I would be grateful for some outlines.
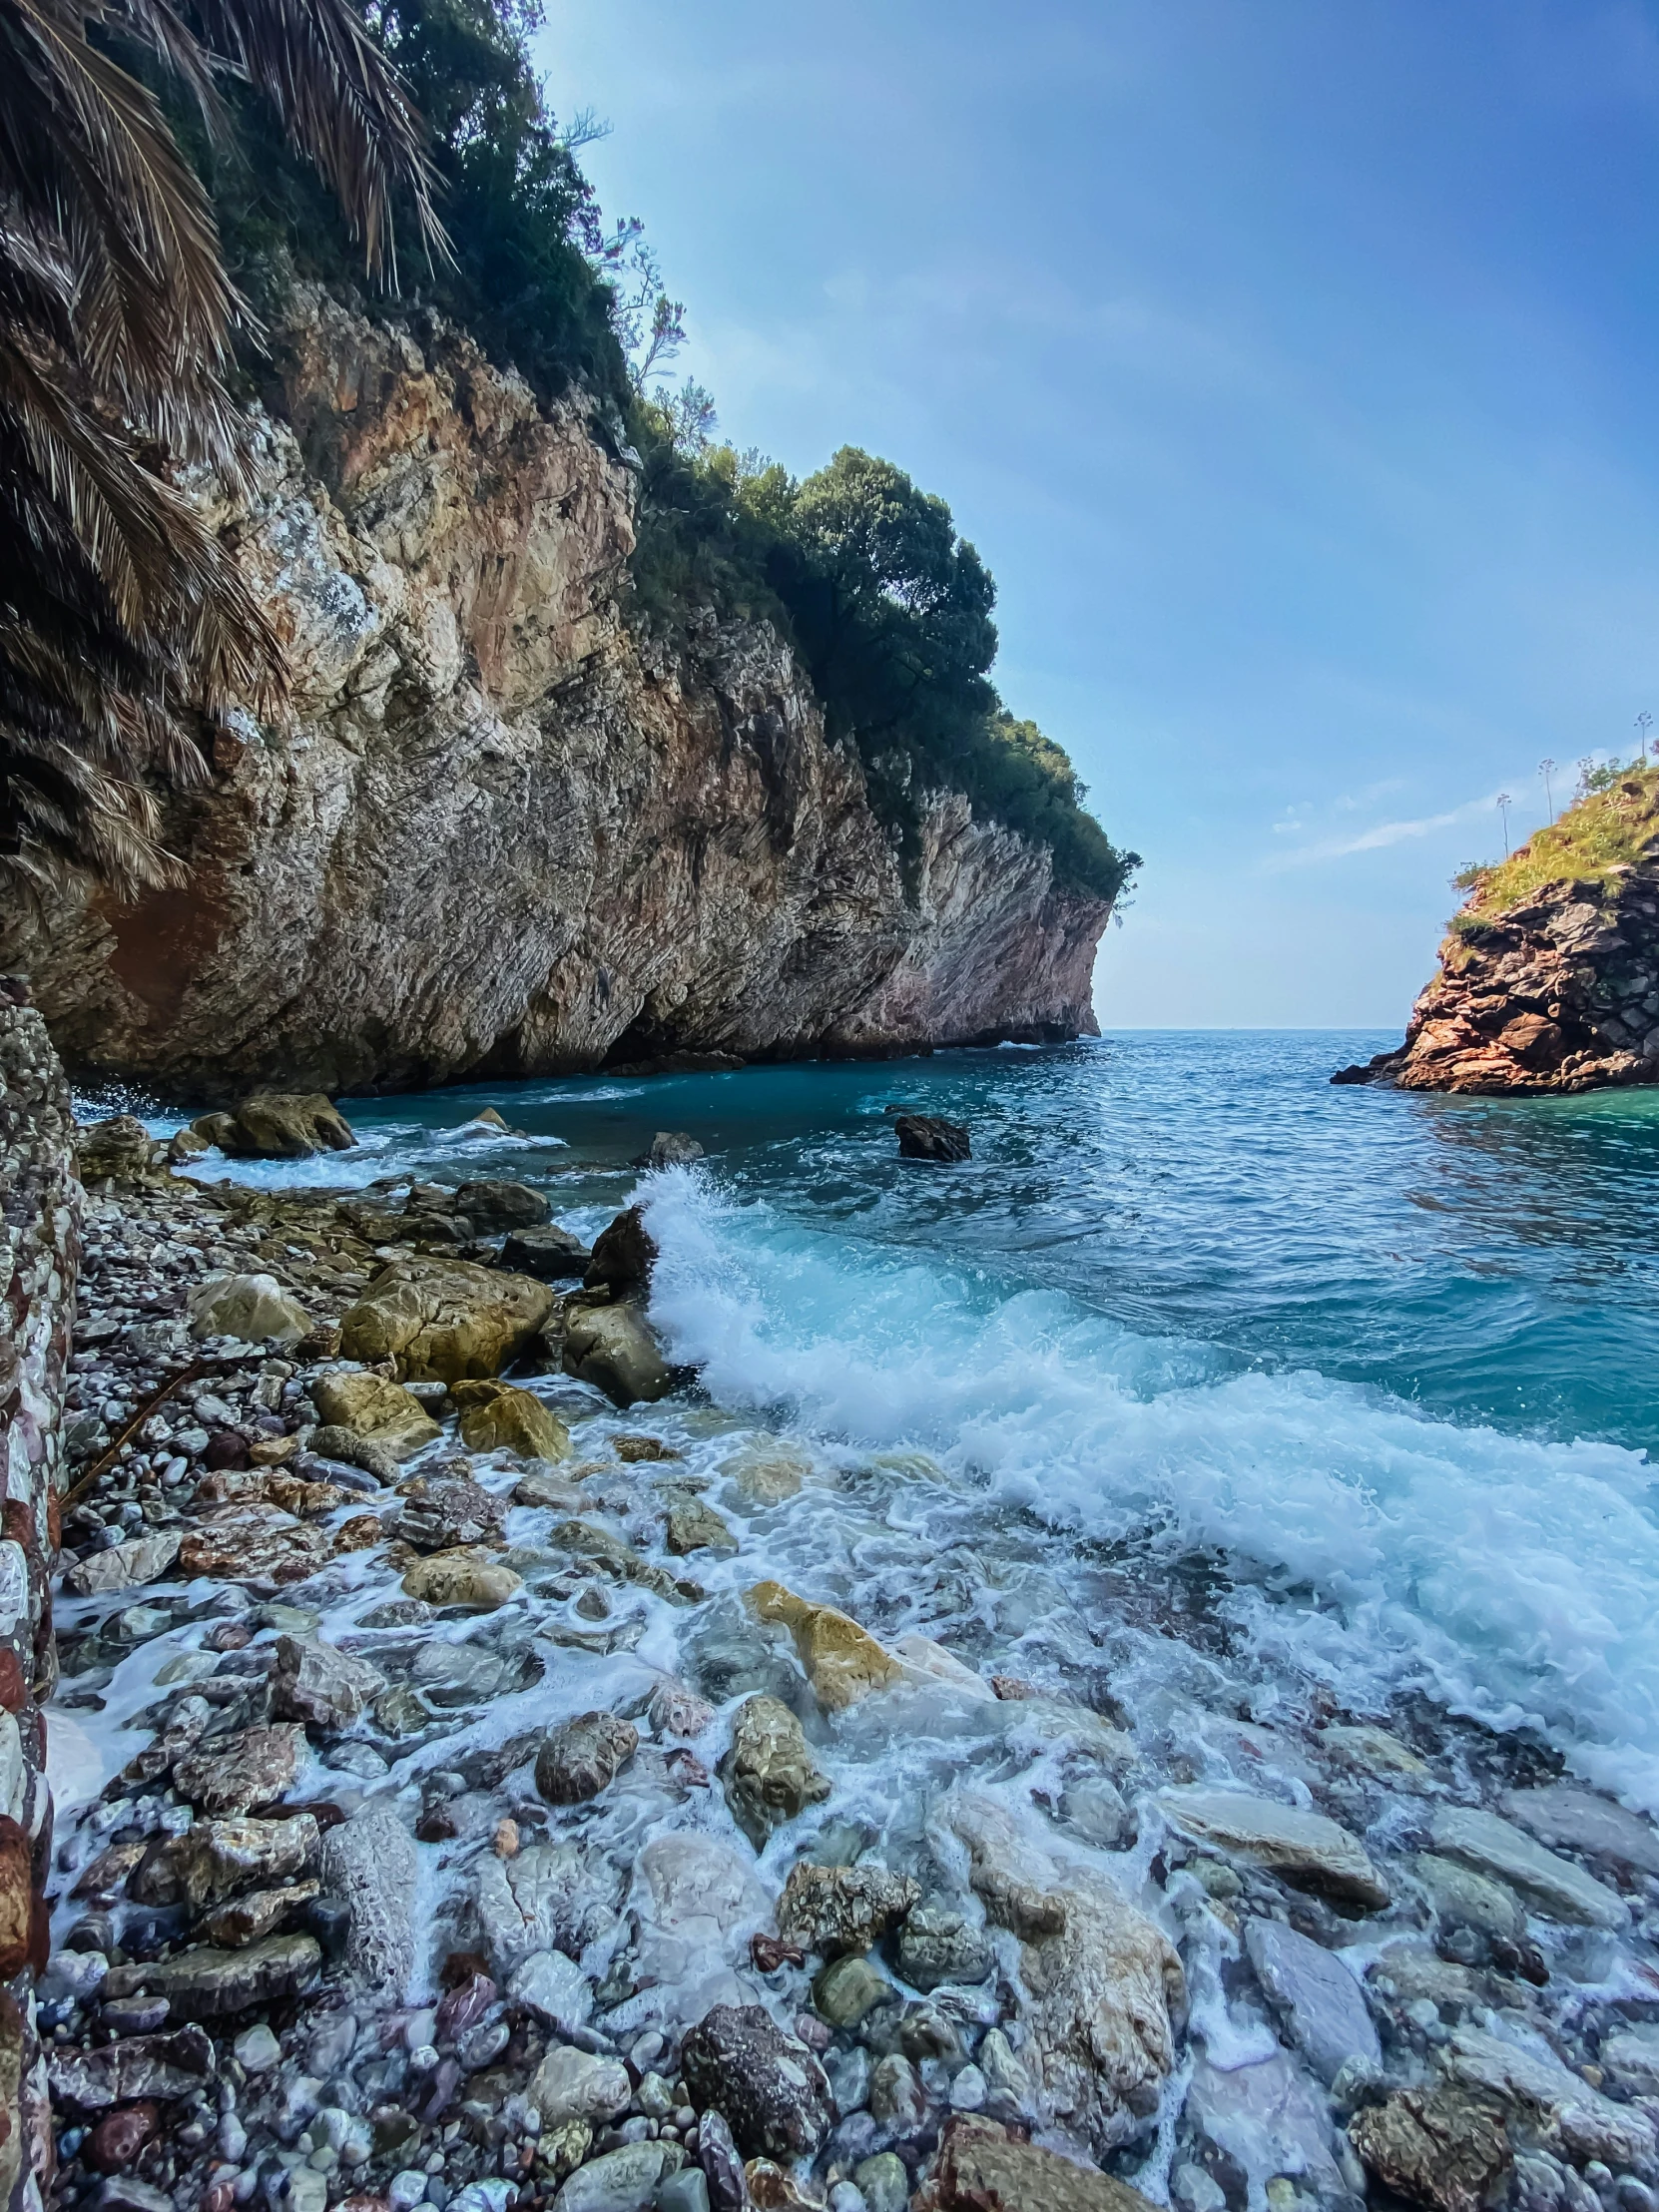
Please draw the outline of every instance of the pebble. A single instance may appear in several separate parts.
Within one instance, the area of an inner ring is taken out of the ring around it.
[[[233,2047],[236,2058],[246,2071],[252,2074],[265,2073],[280,2062],[281,2046],[269,2026],[261,2022],[246,2030],[236,2038]]]

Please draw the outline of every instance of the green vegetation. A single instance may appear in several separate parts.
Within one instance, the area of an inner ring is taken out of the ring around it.
[[[607,432],[639,455],[641,475],[634,585],[639,613],[659,629],[680,631],[693,610],[773,622],[798,651],[823,702],[830,736],[857,745],[875,807],[914,852],[919,793],[940,786],[962,791],[985,813],[1051,847],[1059,881],[1114,898],[1137,865],[1082,809],[1084,792],[1061,748],[1005,711],[988,676],[996,651],[993,580],[940,498],[921,492],[898,467],[848,447],[799,483],[780,466],[711,442],[713,401],[693,384],[674,394],[653,378],[683,337],[680,305],[668,297],[636,223],[606,229],[575,156],[591,125],[561,133],[545,106],[527,54],[534,0],[374,0],[369,20],[400,67],[432,132],[431,158],[453,261],[404,255],[398,299],[363,298],[371,312],[429,305],[466,327],[496,361],[518,367],[545,401],[578,382],[596,396]],[[357,258],[312,170],[293,158],[256,104],[246,103],[230,150],[196,149],[210,176],[233,272],[269,319],[295,275],[349,292],[357,278]]]
[[[1461,935],[1477,934],[1480,929],[1548,884],[1569,879],[1604,883],[1618,870],[1640,861],[1659,832],[1659,767],[1587,769],[1580,781],[1578,797],[1553,825],[1539,830],[1504,862],[1491,865],[1469,863],[1452,878],[1453,887],[1470,894],[1467,907],[1454,918],[1451,927]]]

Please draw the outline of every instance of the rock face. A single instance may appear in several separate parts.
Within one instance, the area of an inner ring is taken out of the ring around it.
[[[123,1072],[183,1094],[444,1081],[470,1070],[532,1075],[692,1050],[754,1055],[880,1052],[924,1043],[1094,1034],[1090,971],[1109,906],[1054,887],[1048,852],[985,821],[955,794],[922,800],[919,846],[907,868],[868,804],[857,758],[826,740],[820,708],[787,647],[767,625],[695,629],[683,648],[632,633],[624,618],[625,564],[633,543],[632,480],[569,402],[545,414],[518,377],[492,369],[467,339],[426,324],[418,341],[310,292],[299,295],[276,350],[278,375],[253,419],[258,491],[216,510],[290,648],[295,712],[284,729],[243,724],[216,740],[212,789],[179,805],[167,840],[190,861],[190,883],[122,906],[103,898],[0,919],[0,964],[26,972],[73,1072]]]
[[[1441,947],[1438,970],[1415,1003],[1401,1047],[1333,1076],[1334,1082],[1383,1082],[1407,1089],[1487,1094],[1576,1092],[1599,1087],[1659,1081],[1659,857],[1650,857],[1599,880],[1563,879],[1529,891],[1518,902],[1496,907],[1489,892],[1474,890]],[[1653,803],[1634,778],[1624,790],[1632,808]]]

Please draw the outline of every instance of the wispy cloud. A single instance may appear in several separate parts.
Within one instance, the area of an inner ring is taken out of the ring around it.
[[[1318,863],[1362,852],[1382,849],[1407,840],[1427,836],[1460,824],[1490,819],[1496,807],[1498,794],[1494,791],[1434,815],[1381,823],[1359,832],[1322,838],[1269,856],[1263,864],[1271,871]],[[1276,824],[1275,830],[1301,826]]]

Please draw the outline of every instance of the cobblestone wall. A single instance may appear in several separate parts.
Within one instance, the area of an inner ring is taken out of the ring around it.
[[[80,1185],[73,1167],[73,1119],[64,1073],[24,982],[0,976],[0,1460],[6,1475],[0,1514],[0,2204],[33,2212],[49,2175],[51,2155],[44,2068],[35,2031],[33,1980],[46,1958],[48,1928],[44,1891],[52,1849],[52,1806],[46,1771],[45,1703],[57,1678],[48,1574],[58,1541],[58,1495],[63,1483],[62,1407],[73,1322],[80,1221]]]

